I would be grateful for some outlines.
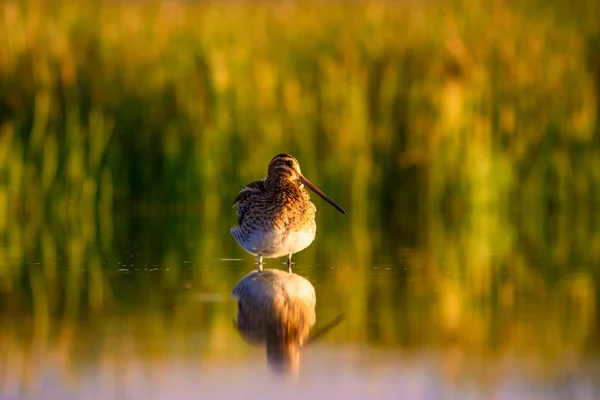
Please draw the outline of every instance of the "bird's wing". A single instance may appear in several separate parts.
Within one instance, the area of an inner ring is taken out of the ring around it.
[[[262,195],[264,191],[264,180],[259,180],[250,183],[243,187],[233,202],[233,207],[237,206],[238,207],[243,204],[247,202],[252,197]]]
[[[237,214],[239,217],[238,223],[242,224],[241,223],[243,216],[248,212],[252,198],[263,195],[265,188],[264,184],[264,180],[258,180],[250,183],[243,187],[233,202],[233,206],[237,208]]]

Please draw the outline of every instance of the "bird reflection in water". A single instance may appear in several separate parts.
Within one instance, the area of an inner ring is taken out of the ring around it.
[[[309,338],[309,333],[316,320],[315,308],[316,298],[314,287],[308,280],[296,274],[273,269],[268,269],[261,271],[254,271],[245,276],[235,287],[232,292],[232,296],[238,299],[238,309],[236,327],[244,339],[250,343],[265,346],[269,366],[277,372],[287,375],[298,376],[301,349],[318,337],[325,333],[341,322],[342,316],[338,317],[316,334]]]

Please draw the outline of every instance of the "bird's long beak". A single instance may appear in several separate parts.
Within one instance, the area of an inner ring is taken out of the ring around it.
[[[304,184],[330,204],[343,214],[346,214],[345,210],[337,204],[327,196],[319,189],[306,178],[302,175],[299,175],[298,179]]]

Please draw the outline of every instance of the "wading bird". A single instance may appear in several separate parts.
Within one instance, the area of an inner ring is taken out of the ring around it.
[[[302,175],[298,161],[289,154],[279,154],[272,159],[268,166],[267,177],[262,180],[252,182],[243,187],[234,201],[232,205],[237,206],[238,226],[231,228],[231,233],[239,244],[251,254],[258,256],[258,271],[262,270],[263,258],[275,258],[287,255],[288,270],[291,274],[291,255],[308,247],[314,240],[316,233],[316,224],[315,219],[316,207],[310,200],[310,196],[305,186],[309,188],[333,206],[342,213],[347,213]]]

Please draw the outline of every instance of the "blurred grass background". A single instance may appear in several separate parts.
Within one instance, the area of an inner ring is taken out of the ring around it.
[[[297,156],[307,176],[350,212],[346,220],[319,203],[319,238],[303,257],[305,264],[350,266],[354,268],[309,271],[317,288],[334,288],[318,301],[348,307],[347,323],[333,334],[333,340],[368,341],[380,344],[446,346],[457,341],[462,349],[517,349],[555,355],[567,347],[580,356],[597,347],[600,232],[598,217],[600,173],[600,6],[598,1],[412,1],[293,2],[61,1],[2,1],[0,8],[0,320],[31,312],[35,337],[54,336],[58,317],[70,322],[136,298],[127,284],[109,271],[135,253],[140,265],[161,267],[153,295],[142,298],[159,327],[172,312],[155,312],[172,304],[183,281],[190,280],[198,290],[227,292],[241,276],[239,269],[186,269],[182,261],[245,255],[228,235],[236,217],[230,203],[243,183],[262,177],[272,156],[285,151]],[[217,337],[230,327],[230,315],[207,307],[200,319]],[[392,261],[400,278],[379,280],[373,266]],[[19,330],[5,328],[4,343],[30,339]],[[408,249],[423,251],[403,271]],[[535,325],[530,325],[531,309],[546,309]]]

